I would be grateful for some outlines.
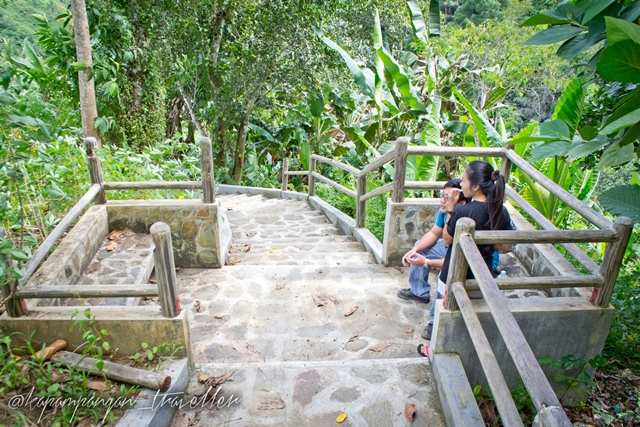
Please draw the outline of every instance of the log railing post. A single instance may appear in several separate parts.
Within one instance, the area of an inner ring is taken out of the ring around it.
[[[500,174],[503,175],[505,181],[505,185],[509,185],[508,184],[512,167],[512,161],[507,157],[505,156],[500,159]],[[505,148],[508,150],[513,150],[514,146],[510,145]],[[505,191],[504,200],[505,201],[507,200],[507,196]]]
[[[357,176],[356,201],[356,221],[355,228],[365,228],[366,212],[366,200],[362,199],[366,192],[367,188],[367,173],[362,173]]]
[[[5,301],[4,303],[8,316],[14,318],[23,316],[25,313],[23,309],[19,298],[13,296],[14,292],[18,286],[18,282],[17,278],[14,278],[12,273],[13,261],[12,256],[6,253],[3,257],[7,273],[6,275],[8,280],[7,283],[2,286],[2,296]],[[0,239],[5,239],[5,233],[4,229],[0,227]]]
[[[458,305],[451,288],[454,283],[458,282],[465,285],[468,269],[468,264],[465,256],[459,244],[460,236],[465,235],[474,235],[476,223],[470,218],[460,218],[456,224],[455,232],[452,245],[452,250],[447,279],[446,277],[447,291],[447,295],[445,307],[448,310],[458,310]]]
[[[173,254],[170,228],[168,224],[161,222],[156,222],[151,226],[150,230],[155,246],[154,255],[155,267],[158,284],[159,299],[163,316],[170,318],[176,317],[181,312],[177,287],[177,278],[175,272],[175,266]]]
[[[394,175],[392,199],[394,203],[400,203],[404,201],[404,187],[405,181],[408,145],[409,139],[405,137],[396,139],[394,168],[395,170]]]
[[[288,159],[284,158],[282,162],[282,191],[287,191],[288,187],[288,174],[287,176],[288,168]]]
[[[215,187],[213,167],[213,161],[211,140],[206,137],[200,138],[201,160],[201,172],[203,196],[204,203],[211,203],[215,202]]]
[[[633,227],[633,221],[627,217],[618,217],[614,222],[613,229],[618,232],[618,239],[608,244],[605,253],[603,261],[600,267],[600,274],[604,280],[604,284],[597,292],[594,302],[597,307],[608,307],[614,287]]]
[[[310,156],[309,163],[308,187],[308,196],[310,197],[315,196],[315,178],[313,175],[316,169],[316,159],[312,156]]]
[[[104,180],[102,171],[100,158],[96,154],[95,152],[98,147],[97,139],[92,137],[86,137],[84,140],[88,163],[92,184],[98,184],[101,188],[100,192],[96,195],[95,200],[96,204],[106,204],[106,196],[104,190]]]

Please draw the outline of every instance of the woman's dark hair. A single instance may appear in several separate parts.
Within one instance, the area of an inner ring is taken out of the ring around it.
[[[467,176],[471,186],[479,185],[483,194],[487,197],[486,205],[490,220],[492,230],[496,230],[502,214],[505,186],[505,182],[504,177],[487,162],[480,160],[470,162],[466,170]]]
[[[461,189],[462,179],[460,178],[453,178],[445,183],[444,188],[452,188]],[[460,195],[459,202],[465,201],[467,203],[471,202],[472,198],[470,197],[465,197],[463,193],[461,191]]]

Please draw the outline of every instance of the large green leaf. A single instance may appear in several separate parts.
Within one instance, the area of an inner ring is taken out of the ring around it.
[[[631,21],[636,21],[640,16],[640,2],[634,1],[623,9],[620,13],[620,18],[624,20]]]
[[[595,43],[590,42],[587,33],[583,33],[563,43],[557,51],[556,54],[561,57],[565,58],[570,59],[574,58],[594,45]]]
[[[430,0],[429,5],[428,22],[429,20],[429,36],[440,36],[441,32],[440,21],[440,0]]]
[[[613,45],[618,42],[630,39],[639,44],[640,44],[640,26],[628,21],[607,16],[605,17],[607,37],[609,45]]]
[[[597,69],[600,76],[606,80],[627,83],[640,83],[640,45],[631,40],[623,40],[607,48],[601,53],[600,60],[597,65]]]
[[[551,157],[562,155],[565,155],[569,149],[570,151],[571,143],[567,141],[554,141],[554,142],[542,144],[533,148],[531,152],[532,156],[528,161],[530,162],[534,162],[541,159]]]
[[[381,120],[383,116],[383,86],[385,78],[384,73],[384,64],[381,58],[377,55],[375,55],[375,69],[376,73],[375,76],[374,99],[378,112],[378,120]],[[382,30],[381,28],[379,14],[378,10],[376,8],[375,13],[374,33],[373,38],[374,49],[382,48],[383,44]]]
[[[356,83],[360,88],[363,93],[373,98],[373,90],[361,68],[357,64],[346,51],[345,51],[338,45],[327,37],[323,36],[320,31],[316,30],[318,36],[326,45],[340,54],[345,62],[353,77]]]
[[[640,138],[640,122],[630,128],[620,141],[619,140],[619,145],[622,146],[629,144],[636,141]]]
[[[552,120],[552,121],[541,123],[539,126],[539,132],[540,136],[545,137],[549,137],[554,138],[557,140],[562,140],[571,141],[572,137],[571,133],[567,124],[562,120]]]
[[[321,118],[324,111],[324,107],[326,103],[326,100],[322,92],[318,92],[310,95],[309,98],[309,106],[312,117],[317,118]]]
[[[601,170],[604,167],[608,167],[620,165],[632,160],[636,158],[635,157],[634,148],[632,144],[621,146],[620,147],[619,142],[614,142],[606,149],[601,158],[598,166]]]
[[[477,133],[480,145],[483,147],[493,146],[494,147],[503,145],[502,139],[498,133],[485,116],[474,107],[457,88],[453,88],[453,93],[456,98],[466,109],[472,120]]]
[[[562,120],[569,126],[569,135],[571,136],[575,133],[578,126],[584,110],[585,101],[585,95],[584,86],[585,80],[580,78],[574,78],[565,89],[559,99],[554,110],[552,120]]]
[[[412,110],[425,111],[425,108],[422,102],[421,96],[411,83],[407,75],[399,64],[384,47],[376,49],[377,54],[382,60],[386,68],[389,72],[404,101]]]
[[[576,146],[567,152],[567,156],[576,159],[582,158],[599,150],[607,144],[608,140],[603,137],[597,139],[592,141],[583,141],[576,144],[571,144]]]
[[[266,130],[263,128],[254,124],[249,123],[248,128],[255,132],[259,135],[263,137],[267,140],[271,142],[276,142],[272,135]]]
[[[581,20],[581,24],[585,25],[591,21],[595,17],[603,11],[616,0],[584,0],[576,3],[577,11],[576,15],[584,14]]]
[[[16,103],[17,101],[13,95],[11,93],[7,92],[1,92],[0,95],[0,104],[7,105],[12,105]]]
[[[602,193],[598,198],[598,200],[604,209],[614,214],[619,215],[626,216],[632,219],[635,223],[640,223],[640,186],[636,185],[623,185],[625,186],[614,187]]]
[[[541,45],[552,44],[569,39],[585,31],[580,27],[576,27],[568,25],[560,25],[558,26],[552,26],[534,35],[525,42],[525,45]]]
[[[497,86],[491,90],[485,100],[482,110],[487,110],[489,109],[502,99],[503,99],[507,92],[505,88]]]
[[[470,125],[468,123],[459,121],[449,121],[442,124],[443,128],[448,132],[454,133],[460,135],[465,135]]]
[[[640,122],[640,96],[632,99],[616,110],[605,122],[600,132],[604,135],[607,135]]]
[[[546,25],[546,24],[553,25],[564,24],[570,22],[568,18],[561,18],[555,17],[544,13],[542,14],[538,14],[531,17],[524,21],[521,25],[524,26],[529,26]]]
[[[411,23],[415,39],[421,39],[426,40],[427,36],[427,30],[423,15],[421,9],[416,0],[407,0],[407,4],[411,17]]]

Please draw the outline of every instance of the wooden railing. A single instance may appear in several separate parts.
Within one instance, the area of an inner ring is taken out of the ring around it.
[[[95,138],[89,137],[84,140],[92,186],[65,216],[38,248],[31,259],[25,264],[24,273],[20,280],[3,286],[2,291],[8,315],[12,317],[19,317],[25,314],[21,299],[38,298],[69,298],[158,296],[164,316],[175,317],[180,310],[175,289],[175,272],[170,235],[166,236],[162,223],[157,223],[152,226],[151,234],[156,244],[154,256],[159,285],[105,285],[43,286],[28,288],[22,288],[54,246],[56,242],[69,227],[94,200],[99,205],[107,203],[105,190],[158,189],[202,189],[204,203],[215,203],[215,186],[213,168],[212,146],[209,138],[200,138],[202,181],[145,182],[106,182],[103,177],[101,162],[96,154],[97,142]],[[164,252],[164,256],[157,258],[158,251]],[[12,262],[8,259],[4,259],[7,266]],[[154,227],[159,230],[157,234],[153,232]]]

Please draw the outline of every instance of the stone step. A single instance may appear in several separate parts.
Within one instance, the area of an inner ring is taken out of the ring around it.
[[[336,243],[351,242],[355,241],[352,236],[346,235],[329,235],[325,236],[300,236],[288,238],[270,238],[264,239],[255,237],[249,238],[233,239],[233,245],[258,244],[262,245],[275,244],[305,244],[328,243],[334,242]]]
[[[259,239],[273,239],[286,238],[309,237],[315,237],[339,235],[343,234],[341,230],[334,226],[326,226],[322,227],[318,226],[314,227],[263,227],[265,226],[244,229],[240,228],[232,228],[232,232],[233,242],[237,239],[250,239],[256,237]]]
[[[248,252],[261,254],[277,252],[288,253],[308,253],[312,252],[316,253],[339,252],[365,252],[364,246],[358,242],[339,242],[335,241],[329,242],[300,242],[297,240],[293,239],[289,242],[283,242],[271,240],[267,241],[240,243],[232,243],[229,253],[233,255],[243,254]]]
[[[269,215],[250,217],[228,217],[229,223],[233,229],[262,229],[264,228],[269,229],[271,228],[278,229],[294,227],[320,227],[330,225],[329,221],[323,216],[306,216],[299,214],[287,214],[289,215],[277,216]]]
[[[323,266],[352,265],[374,264],[375,260],[373,256],[365,251],[355,252],[316,252],[286,251],[279,249],[274,249],[271,251],[253,251],[231,254],[227,260],[228,265],[310,265]]]
[[[223,425],[253,426],[264,425],[290,427],[362,426],[422,426],[445,427],[436,388],[433,382],[427,358],[413,359],[397,359],[361,360],[345,362],[315,362],[255,363],[243,364],[209,363],[199,365],[190,382],[185,402],[193,397],[205,394],[209,386],[198,382],[198,374],[214,377],[233,373],[233,381],[224,382],[214,400],[219,405],[203,404],[204,409],[185,407],[178,416],[176,425],[199,425],[203,427],[211,427]],[[414,422],[409,422],[403,414],[407,403],[414,403],[416,411]],[[348,415],[342,424],[336,424],[336,417],[344,413]],[[215,394],[216,387],[210,393]]]

